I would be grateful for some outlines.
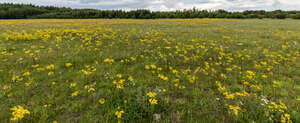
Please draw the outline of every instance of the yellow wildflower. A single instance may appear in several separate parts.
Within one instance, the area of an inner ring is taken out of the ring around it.
[[[70,86],[70,88],[72,88],[76,86],[78,84],[74,83],[71,83]]]
[[[156,93],[154,92],[148,92],[147,95],[148,97],[152,98],[156,96]]]
[[[116,75],[118,78],[122,78],[122,74],[118,74]]]
[[[30,80],[29,82],[26,82],[25,85],[27,87],[31,85],[31,84]]]
[[[71,94],[73,98],[74,97],[78,96],[78,93],[80,92],[76,91]]]
[[[279,81],[273,81],[272,84],[273,82],[273,87],[277,87],[281,84],[280,83]]]
[[[6,90],[10,88],[10,86],[9,85],[5,85],[1,88],[4,90]]]
[[[128,80],[132,82],[134,80],[132,76],[129,76]]]
[[[124,110],[119,110],[121,111],[117,111],[116,110],[115,115],[119,120],[121,118],[123,113],[124,113]]]
[[[105,99],[103,98],[102,98],[98,101],[100,104],[104,104],[105,103]]]
[[[46,70],[47,68],[49,70],[54,69],[54,64],[49,64],[51,65],[46,66]]]
[[[145,65],[145,69],[149,70],[150,68],[150,66],[149,65]]]
[[[48,71],[48,76],[50,76],[54,74],[54,72],[50,71],[49,73]]]
[[[158,101],[158,100],[150,98],[149,100],[150,104],[154,104],[152,105],[157,104],[159,103],[157,103]]]
[[[90,92],[94,92],[96,90],[93,88],[89,88],[88,90],[89,94]]]
[[[27,72],[23,73],[23,76],[29,76],[30,74],[30,72]]]
[[[227,78],[226,74],[221,73],[221,75],[220,76],[225,79]]]
[[[55,84],[56,86],[56,82],[55,82],[50,83],[54,86]]]
[[[121,84],[117,84],[116,88],[117,87],[119,89],[123,89],[125,87]]]
[[[111,59],[107,58],[103,60],[105,61],[103,62],[111,64],[114,63],[114,59]]]
[[[65,63],[65,66],[68,67],[72,66],[72,63]]]
[[[156,69],[157,68],[156,65],[150,65],[152,69]]]
[[[264,74],[263,73],[262,78],[267,78],[268,76]]]

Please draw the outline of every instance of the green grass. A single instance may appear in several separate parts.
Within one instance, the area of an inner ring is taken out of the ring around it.
[[[260,20],[204,19],[176,19],[140,20],[121,20],[117,19],[109,20],[102,19],[96,20],[0,20],[0,27],[2,35],[0,39],[0,109],[0,122],[119,122],[254,122],[283,122],[284,118],[293,122],[300,122],[300,61],[299,57],[300,39],[300,22],[296,20],[278,20],[264,19]],[[19,105],[31,112],[16,121],[10,121],[13,117],[11,108]],[[149,99],[158,100],[157,104],[150,104]],[[119,111],[124,111],[119,119],[115,113]],[[146,96],[150,92],[156,93],[155,97]],[[100,98],[105,100],[104,104],[99,103]],[[71,67],[67,67],[66,63],[71,63]],[[23,75],[27,71],[31,75]],[[234,106],[238,112],[234,113]],[[54,68],[50,68],[53,63]]]

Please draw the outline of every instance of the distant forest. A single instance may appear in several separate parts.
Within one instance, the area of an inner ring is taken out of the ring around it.
[[[144,9],[134,10],[130,11],[118,10],[109,10],[87,9],[74,9],[62,7],[46,6],[39,6],[28,4],[22,4],[2,3],[0,6],[0,19],[51,19],[76,19],[99,18],[117,18],[140,19],[146,19],[169,18],[235,18],[239,19],[252,18],[257,18],[261,19],[266,18],[283,19],[287,18],[300,19],[300,11],[287,11],[277,10],[273,11],[257,10],[248,10],[241,12],[233,12],[222,10],[213,10],[215,11],[207,10],[199,10],[195,8],[187,10],[167,11],[152,11]]]

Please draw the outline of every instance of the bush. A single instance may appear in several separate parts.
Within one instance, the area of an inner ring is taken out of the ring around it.
[[[277,13],[279,14],[275,14],[275,18],[280,19],[284,19],[288,16],[286,14],[282,13]]]
[[[293,14],[292,17],[294,19],[300,19],[300,13],[296,13],[298,14]]]

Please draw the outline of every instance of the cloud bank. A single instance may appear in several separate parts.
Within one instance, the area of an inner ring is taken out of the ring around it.
[[[210,10],[223,9],[231,11],[255,10],[275,10],[279,9],[284,10],[300,10],[300,0],[0,0],[0,3],[24,3],[29,4],[49,6],[49,5],[54,6],[62,7],[81,8],[106,9],[104,10],[115,9],[122,9],[126,10],[141,9],[149,9],[153,11],[170,11],[175,10],[190,9],[194,7],[200,9],[206,9]]]

